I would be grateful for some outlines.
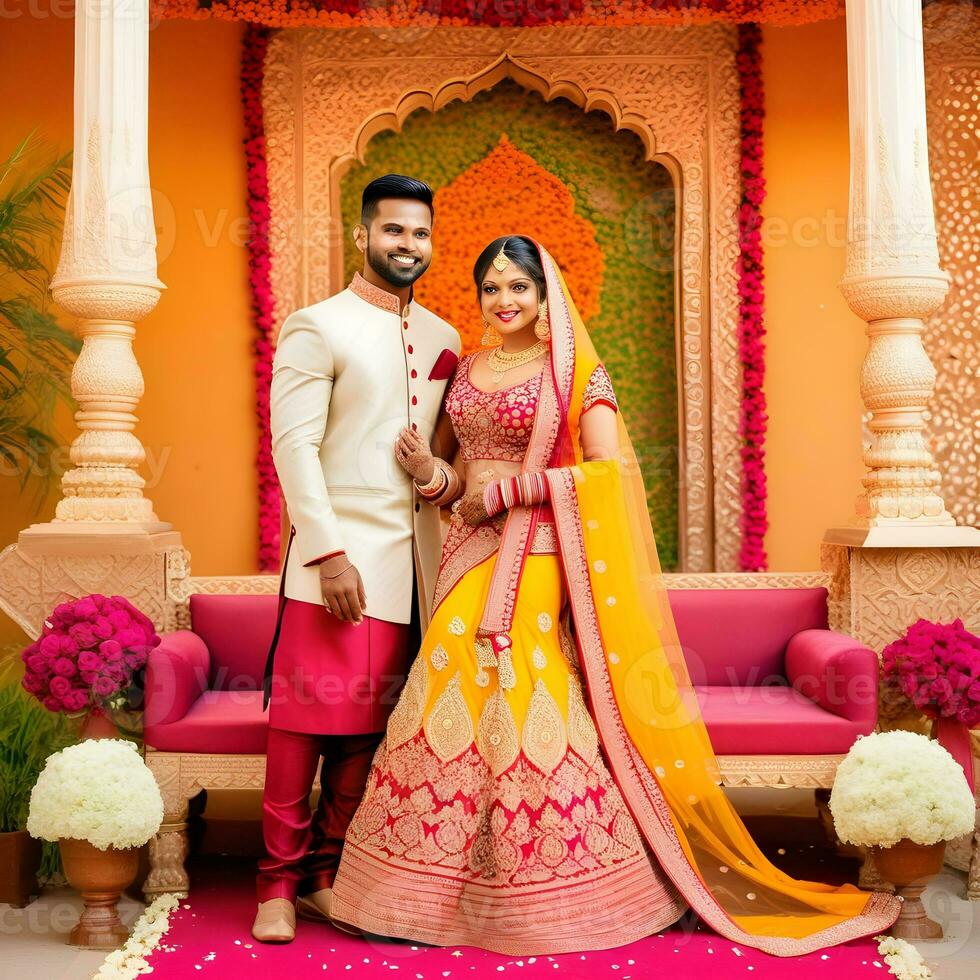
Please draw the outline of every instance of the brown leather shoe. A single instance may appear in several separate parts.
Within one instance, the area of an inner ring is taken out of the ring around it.
[[[292,902],[283,898],[275,898],[259,904],[257,913],[252,928],[252,936],[259,941],[269,943],[287,943],[295,939],[296,925],[296,911]]]

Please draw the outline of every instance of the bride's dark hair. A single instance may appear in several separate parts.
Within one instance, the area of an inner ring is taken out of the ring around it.
[[[547,294],[545,277],[538,250],[533,241],[526,236],[512,235],[498,238],[487,245],[476,260],[473,271],[473,275],[478,297],[481,295],[484,278],[492,261],[503,248],[505,256],[515,262],[534,282],[538,290],[539,299],[543,300]]]

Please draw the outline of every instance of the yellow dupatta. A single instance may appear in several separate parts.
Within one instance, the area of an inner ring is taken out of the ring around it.
[[[775,955],[798,955],[886,929],[896,919],[901,905],[893,896],[793,879],[772,865],[758,848],[720,786],[719,771],[686,666],[664,584],[638,462],[621,413],[617,413],[619,456],[614,460],[583,462],[578,429],[584,390],[599,359],[555,261],[538,245],[546,276],[551,338],[551,373],[545,372],[535,429],[523,468],[544,471],[548,480],[579,656],[593,716],[613,775],[653,854],[692,908],[720,935]],[[518,507],[509,512],[482,628],[487,634],[506,632],[510,624],[507,590],[519,588],[529,531],[535,519],[533,509]]]

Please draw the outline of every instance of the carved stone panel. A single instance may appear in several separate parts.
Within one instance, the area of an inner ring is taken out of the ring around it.
[[[825,542],[821,547],[821,566],[830,574],[829,615],[831,628],[849,634],[878,652],[901,635],[919,618],[948,622],[960,616],[968,629],[980,632],[980,550],[968,547],[900,548],[862,548]]]
[[[945,506],[960,525],[980,526],[980,496],[977,492],[977,475],[980,470],[980,389],[980,346],[976,341],[977,312],[980,307],[980,278],[977,274],[980,244],[976,230],[980,221],[980,81],[980,7],[971,4],[934,4],[923,11],[929,159],[941,267],[953,278],[943,306],[927,320],[923,343],[936,371],[935,390],[926,416],[930,447],[939,469]]]
[[[180,535],[175,532],[147,535],[103,535],[99,534],[45,535],[42,540],[32,539],[28,529],[17,544],[11,544],[0,553],[0,608],[32,638],[39,637],[45,618],[56,605],[90,594],[121,595],[128,599],[151,619],[158,632],[170,631],[181,627],[179,610],[184,594],[184,581],[189,569],[190,554],[181,546]]]
[[[272,217],[270,236],[276,331],[289,312],[342,290],[344,228],[340,228],[339,193],[341,176],[378,132],[397,128],[416,109],[435,111],[452,100],[467,100],[507,77],[549,99],[565,98],[585,110],[603,109],[614,126],[638,133],[650,159],[662,163],[673,176],[679,208],[677,258],[678,379],[681,395],[681,568],[695,572],[736,570],[740,545],[741,467],[738,436],[741,372],[737,354],[737,287],[740,105],[735,56],[738,35],[732,25],[643,28],[436,29],[387,34],[369,29],[280,31],[269,44],[263,93]]]

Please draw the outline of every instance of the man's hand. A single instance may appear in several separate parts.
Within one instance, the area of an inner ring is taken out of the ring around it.
[[[358,625],[362,622],[367,603],[361,576],[345,554],[340,554],[327,559],[319,564],[322,600],[326,609],[340,620]]]

